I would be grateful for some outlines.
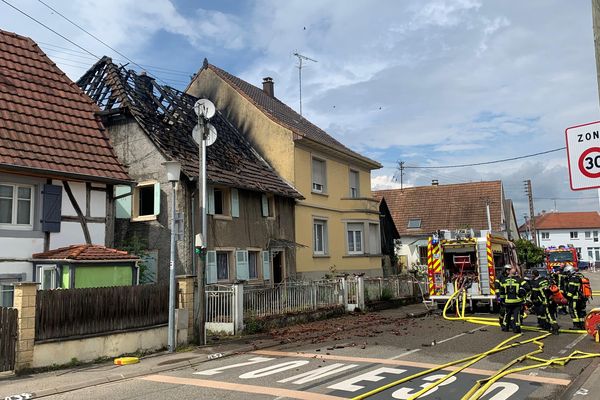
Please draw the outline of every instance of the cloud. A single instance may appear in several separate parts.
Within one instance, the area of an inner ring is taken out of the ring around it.
[[[371,182],[371,189],[374,190],[395,189],[399,189],[401,186],[400,182],[396,181],[395,177],[392,175],[378,175],[372,177]],[[410,185],[405,184],[404,187],[409,187]]]

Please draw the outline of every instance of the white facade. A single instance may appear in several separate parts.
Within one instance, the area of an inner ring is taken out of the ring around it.
[[[428,238],[423,236],[403,236],[398,240],[396,242],[395,251],[396,255],[401,263],[403,268],[413,269],[418,265],[427,265],[427,246]]]
[[[32,281],[36,279],[31,259],[33,254],[66,246],[87,243],[75,209],[60,180],[49,181],[45,178],[3,173],[0,174],[0,306],[6,292],[12,289],[9,284],[21,281]],[[85,184],[87,183],[69,181],[69,186],[82,213],[86,218],[88,230],[93,244],[105,245],[106,235],[107,200],[107,185],[100,183]],[[55,185],[61,192],[60,232],[44,232],[42,228],[42,218],[44,197],[43,190],[45,184]]]
[[[564,245],[570,244],[577,249],[581,261],[595,262],[600,260],[600,227],[598,228],[544,229],[536,230],[538,243],[542,247],[546,247]]]

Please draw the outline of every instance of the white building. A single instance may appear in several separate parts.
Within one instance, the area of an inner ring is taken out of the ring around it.
[[[12,303],[12,284],[21,281],[39,281],[42,288],[53,288],[60,278],[58,269],[51,265],[34,268],[33,254],[67,246],[86,243],[112,246],[114,215],[113,184],[130,184],[130,178],[114,153],[103,127],[96,114],[99,110],[81,91],[40,49],[31,39],[0,30],[0,119],[0,306]]]
[[[538,245],[542,247],[547,247],[571,244],[576,248],[580,256],[580,260],[591,262],[600,262],[600,243],[599,239],[600,231],[600,213],[595,212],[550,212],[539,215],[535,217],[535,226]],[[529,230],[526,224],[521,226],[520,230],[524,232]]]

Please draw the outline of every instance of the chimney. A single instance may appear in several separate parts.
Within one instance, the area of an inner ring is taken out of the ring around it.
[[[263,78],[263,90],[269,97],[274,98],[274,83],[272,78],[270,77],[267,77]]]
[[[432,183],[431,181],[432,186],[437,186],[439,185],[439,181],[436,179],[432,179]]]

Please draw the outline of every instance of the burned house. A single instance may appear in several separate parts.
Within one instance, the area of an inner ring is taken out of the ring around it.
[[[147,264],[157,280],[166,280],[169,272],[170,242],[170,206],[172,199],[172,189],[167,180],[163,161],[176,160],[182,164],[180,181],[177,186],[177,209],[181,216],[182,239],[177,242],[176,271],[180,274],[195,274],[198,261],[194,251],[194,237],[200,230],[198,178],[199,174],[199,156],[198,147],[191,134],[198,120],[192,108],[198,98],[160,84],[150,77],[116,65],[110,58],[103,57],[77,83],[100,107],[103,120],[118,158],[128,167],[129,174],[137,182],[134,187],[120,186],[115,189],[116,213],[115,242],[122,245],[137,236],[147,244]],[[208,283],[225,282],[241,279],[259,283],[280,281],[295,273],[294,204],[302,196],[276,173],[267,162],[258,155],[244,136],[218,111],[211,121],[217,130],[217,139],[207,150],[208,251],[206,257],[207,267],[206,274]]]

